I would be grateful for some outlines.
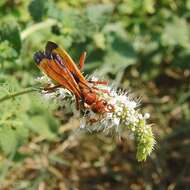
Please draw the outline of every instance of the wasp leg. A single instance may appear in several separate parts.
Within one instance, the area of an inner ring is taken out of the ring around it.
[[[104,89],[97,88],[96,85],[100,84],[101,85],[107,86],[108,84],[108,82],[104,81],[93,81],[89,80],[88,82],[93,84],[92,88],[97,91],[98,91],[109,94],[109,91]]]
[[[83,52],[80,57],[79,64],[79,68],[81,71],[84,67],[84,63],[86,58],[86,52]]]
[[[58,88],[62,86],[60,85],[54,85],[56,86],[49,87],[45,87],[44,90],[49,92],[53,92]]]
[[[103,85],[107,86],[108,84],[108,82],[104,81],[93,81],[89,80],[88,82],[90,83]]]
[[[92,87],[94,90],[105,93],[109,95],[109,91],[104,89],[100,89],[96,87]]]
[[[76,102],[76,109],[79,110],[80,106],[79,100],[77,96],[75,96]]]
[[[91,125],[92,124],[99,122],[103,119],[103,116],[102,115],[98,115],[98,117],[94,118],[96,117],[89,118],[88,123],[89,121]]]

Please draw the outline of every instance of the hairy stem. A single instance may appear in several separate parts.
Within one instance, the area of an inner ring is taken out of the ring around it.
[[[9,99],[11,99],[21,95],[26,94],[37,91],[36,89],[27,89],[19,92],[17,92],[10,94],[3,96],[5,97],[0,98],[0,103]]]
[[[25,30],[21,32],[21,39],[24,40],[30,35],[35,32],[42,29],[50,27],[57,23],[57,21],[52,19],[48,19],[48,20],[35,24],[31,26]]]

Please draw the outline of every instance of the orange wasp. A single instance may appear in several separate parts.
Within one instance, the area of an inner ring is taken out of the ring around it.
[[[107,103],[107,101],[101,98],[98,91],[102,91],[104,93],[108,93],[106,90],[100,89],[96,87],[96,83],[97,84],[107,85],[107,82],[95,81],[87,81],[80,71],[83,67],[86,56],[86,51],[81,56],[79,62],[79,68],[77,66],[67,52],[63,49],[59,48],[57,44],[53,42],[48,41],[45,48],[45,52],[38,51],[34,55],[34,59],[40,69],[49,77],[58,84],[48,89],[55,89],[61,87],[65,88],[75,95],[77,107],[77,109],[82,108],[90,108],[96,113],[106,113],[115,111],[113,105]]]

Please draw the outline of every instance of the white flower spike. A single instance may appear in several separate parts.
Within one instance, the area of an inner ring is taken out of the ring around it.
[[[103,92],[105,91],[99,91],[97,92],[102,99],[108,101],[106,102],[114,107],[114,111],[110,113],[111,112],[106,112],[102,114],[96,113],[92,111],[90,107],[84,107],[82,111],[79,111],[80,121],[80,129],[90,131],[102,131],[107,133],[115,131],[115,133],[120,134],[123,130],[128,129],[134,136],[137,143],[137,160],[140,161],[146,160],[147,156],[151,153],[154,147],[155,143],[154,134],[153,136],[151,125],[147,125],[147,121],[150,117],[149,113],[142,114],[139,110],[139,102],[137,102],[130,97],[129,94],[121,91],[117,91],[107,86],[95,85],[100,89],[105,89],[108,93]],[[47,100],[55,99],[62,103],[67,97],[67,102],[69,103],[73,102],[74,104],[75,99],[74,95],[67,90],[63,88],[58,88],[54,91],[49,92],[42,90],[42,94],[45,98]],[[47,76],[39,77],[37,80],[41,85],[46,86],[51,86],[53,85]],[[93,77],[93,81],[98,81],[99,78]],[[66,101],[63,102],[66,103]]]

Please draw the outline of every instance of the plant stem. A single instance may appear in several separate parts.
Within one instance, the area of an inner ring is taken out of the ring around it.
[[[38,90],[34,89],[28,89],[26,90],[22,90],[24,91],[17,92],[7,95],[3,96],[5,97],[0,98],[0,103],[9,99],[11,99],[17,96],[24,95],[22,94],[27,94]]]
[[[48,19],[48,20],[35,24],[31,26],[25,30],[21,32],[21,39],[24,40],[30,35],[35,32],[42,29],[53,26],[55,24],[56,24],[57,21],[52,19]]]

